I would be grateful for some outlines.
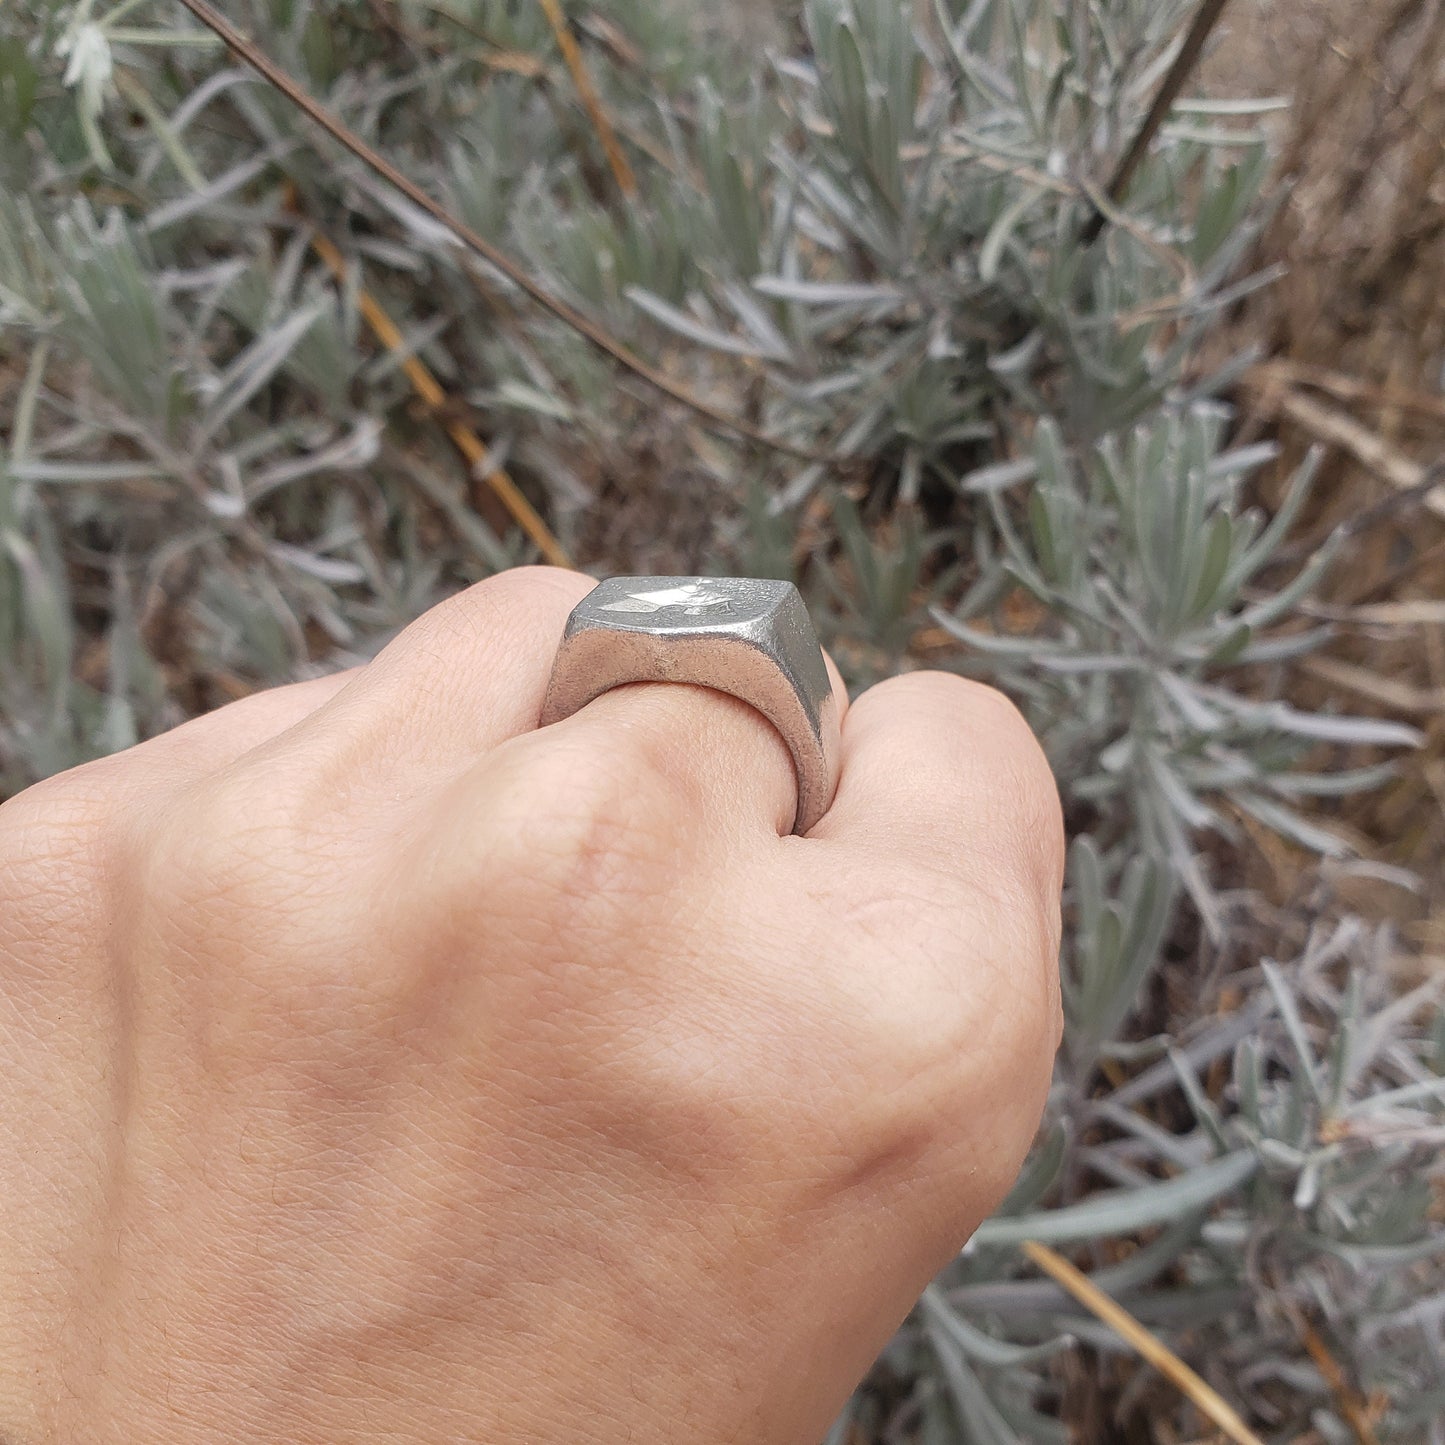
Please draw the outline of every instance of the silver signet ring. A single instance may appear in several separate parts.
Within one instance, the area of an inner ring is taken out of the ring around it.
[[[801,595],[789,581],[693,577],[620,577],[603,581],[571,612],[556,657],[540,721],[544,727],[570,716],[609,689],[635,682],[689,683],[713,688],[751,705],[774,725],[791,752],[798,780],[794,833],[806,833],[830,807],[837,785],[840,717],[822,652]]]

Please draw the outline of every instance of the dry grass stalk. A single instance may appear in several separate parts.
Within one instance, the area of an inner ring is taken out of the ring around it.
[[[1035,1241],[1026,1241],[1021,1248],[1028,1258],[1114,1331],[1143,1358],[1174,1384],[1234,1445],[1263,1445],[1262,1441],[1224,1399],[1172,1351],[1067,1260],[1050,1247]]]
[[[1367,698],[1378,706],[1403,716],[1445,714],[1445,688],[1423,689],[1334,658],[1316,657],[1303,662],[1303,670],[1336,688]]]
[[[1302,1339],[1309,1354],[1335,1396],[1343,1416],[1356,1436],[1358,1445],[1379,1445],[1379,1438],[1374,1426],[1375,1405],[1359,1396],[1346,1379],[1343,1370],[1317,1331],[1305,1321],[1299,1321]]]
[[[620,191],[625,199],[634,199],[638,193],[638,182],[618,139],[618,135],[590,75],[580,48],[559,0],[538,0],[546,15],[580,98],[590,118]]]
[[[1425,418],[1445,420],[1445,396],[1421,390],[1381,386],[1326,367],[1276,359],[1256,367],[1248,379],[1267,389],[1283,386],[1303,386],[1324,392],[1342,401],[1359,403],[1384,410],[1418,414]]]
[[[1343,412],[1327,407],[1298,391],[1288,390],[1279,394],[1275,404],[1279,412],[1302,427],[1315,438],[1344,448],[1363,466],[1399,491],[1412,491],[1423,486],[1429,479],[1430,469],[1404,454],[1383,437],[1367,428]],[[1445,520],[1445,486],[1438,486],[1423,498],[1425,507]]]
[[[505,469],[492,465],[489,449],[472,428],[452,414],[448,396],[427,367],[410,350],[398,326],[371,293],[362,287],[358,296],[362,315],[379,339],[396,356],[419,397],[434,414],[441,418],[449,436],[468,463],[472,479],[489,486],[549,564],[570,569],[574,562]],[[340,281],[346,276],[346,262],[340,250],[326,237],[318,233],[312,236],[312,247]]]

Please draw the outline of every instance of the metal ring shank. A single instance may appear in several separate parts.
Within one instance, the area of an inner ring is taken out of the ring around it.
[[[695,632],[595,628],[570,624],[557,655],[540,725],[563,720],[609,689],[635,682],[689,683],[713,688],[747,703],[769,720],[783,738],[795,763],[798,793],[793,832],[805,833],[826,813],[836,791],[839,726],[837,707],[816,640],[810,642],[825,689],[819,696],[815,677],[797,677],[799,659],[774,651],[755,638],[700,629]]]

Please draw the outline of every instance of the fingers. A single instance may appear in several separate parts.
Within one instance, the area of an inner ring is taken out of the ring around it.
[[[572,608],[596,585],[586,576],[551,568],[524,568],[496,576],[443,603],[403,632],[312,725],[315,734],[351,735],[342,750],[355,772],[361,764],[393,794],[434,788],[475,767],[494,749],[535,732],[559,641]],[[687,829],[790,831],[796,807],[796,779],[790,755],[773,726],[752,708],[718,691],[687,685],[646,683],[613,689],[537,737],[525,754],[536,759],[557,748],[582,757],[598,772],[632,768],[653,770],[673,805],[667,811]],[[536,808],[567,807],[567,797],[539,787]],[[847,700],[836,671],[829,668],[841,705]]]
[[[123,813],[151,812],[190,784],[227,768],[252,751],[279,738],[327,704],[351,682],[357,669],[260,692],[187,722],[131,748],[70,770],[33,788],[29,806],[55,811],[54,796],[63,792],[72,808],[80,808],[97,824]]]
[[[442,787],[505,742],[535,731],[556,649],[570,611],[596,585],[587,576],[553,568],[522,568],[490,578],[435,607],[399,634],[369,665],[337,676],[256,695],[175,730],[136,751],[149,789],[177,788],[255,753],[255,766],[278,786],[283,775],[274,747],[287,748],[316,798],[400,799]],[[687,829],[790,831],[797,803],[792,759],[772,725],[748,706],[709,688],[639,683],[607,694],[548,732],[556,745],[583,751],[598,769],[628,765],[653,769]],[[831,659],[828,670],[842,711],[848,699]],[[566,804],[566,798],[551,798],[538,805]]]
[[[570,609],[595,585],[590,578],[555,568],[523,568],[488,579],[436,606],[403,631],[367,666],[253,695],[177,727],[127,753],[130,777],[149,788],[179,786],[224,768],[302,724],[311,724],[296,739],[312,744],[325,740],[337,765],[364,772],[383,768],[388,757],[398,761],[386,779],[391,786],[403,781],[396,773],[458,767],[501,739],[535,727],[553,653]]]
[[[134,755],[147,758],[177,781],[219,770],[252,750],[274,740],[327,704],[361,673],[357,667],[315,679],[262,691],[227,705],[139,745]]]
[[[526,567],[495,575],[438,604],[401,632],[314,723],[316,732],[325,729],[357,764],[386,775],[388,784],[401,788],[464,768],[502,741],[536,727],[554,656],[570,611],[596,585],[591,577],[557,568]]]
[[[1064,843],[1057,787],[1036,738],[1015,707],[998,691],[947,673],[920,672],[889,679],[855,700],[843,727],[840,784],[833,807],[809,836],[837,841],[867,852],[947,865],[981,876],[1019,876],[1047,895],[1057,895],[1062,882]]]
[[[551,568],[525,568],[498,575],[438,605],[407,628],[366,667],[260,693],[188,722],[123,754],[72,772],[72,781],[94,789],[98,803],[129,804],[138,796],[158,805],[176,791],[292,734],[288,741],[310,758],[322,792],[377,782],[394,792],[424,781],[429,772],[462,766],[495,742],[535,726],[552,659],[569,611],[595,584],[579,574]],[[256,758],[257,769],[270,770],[266,757]]]
[[[561,745],[587,750],[600,759],[623,752],[653,771],[663,782],[679,814],[697,831],[732,841],[790,834],[799,804],[796,766],[780,732],[761,712],[729,695],[705,686],[646,683],[620,687],[603,694],[571,717],[546,730]],[[848,706],[846,689],[833,662],[824,656],[840,719]]]
[[[919,672],[888,680],[856,698],[843,729],[841,778],[835,805],[808,837],[825,843],[813,861],[799,854],[800,867],[826,868],[849,881],[833,903],[834,915],[849,914],[865,960],[886,960],[883,988],[909,1035],[925,1041],[917,1078],[935,1081],[935,1129],[940,1158],[950,1161],[937,1176],[957,1196],[996,1204],[1018,1169],[1043,1109],[1062,1026],[1058,963],[1064,844],[1061,808],[1054,779],[1034,735],[1013,705],[995,690],[948,674]]]

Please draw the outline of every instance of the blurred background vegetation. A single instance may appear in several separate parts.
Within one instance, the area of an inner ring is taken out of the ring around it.
[[[739,572],[795,579],[853,685],[922,665],[992,678],[1025,706],[1057,766],[1073,839],[1066,907],[1067,1039],[1041,1141],[1012,1198],[929,1292],[834,1429],[829,1445],[1109,1441],[1445,1442],[1445,1030],[1439,1009],[1445,918],[1445,10],[1439,0],[813,0],[702,8],[681,0],[368,0],[229,0],[225,14],[311,96],[472,233],[483,255],[302,114],[175,0],[32,0],[0,15],[0,795],[262,687],[364,660],[427,605],[494,570],[537,558],[608,572]]]

